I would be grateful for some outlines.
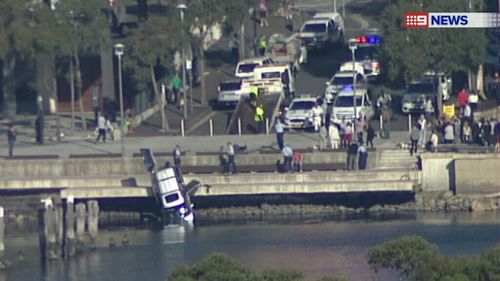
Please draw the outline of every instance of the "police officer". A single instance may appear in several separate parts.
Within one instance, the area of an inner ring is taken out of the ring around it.
[[[264,119],[264,109],[263,104],[259,104],[256,108],[254,120],[256,123],[257,130],[257,134],[259,134],[262,132],[262,128]]]

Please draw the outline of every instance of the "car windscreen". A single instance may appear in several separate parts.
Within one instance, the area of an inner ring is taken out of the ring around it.
[[[331,80],[331,84],[336,85],[352,85],[353,83],[353,77],[349,77],[351,76],[347,77],[335,77]]]
[[[353,105],[353,97],[351,96],[339,96],[335,99],[334,106],[335,107],[352,107]],[[362,102],[362,100],[360,96],[357,96],[356,99],[356,106],[361,106]]]
[[[315,103],[316,102],[310,101],[295,101],[294,103],[293,101],[290,107],[290,110],[310,110],[314,107]]]
[[[358,47],[355,52],[355,57],[356,61],[367,60],[371,60],[375,58],[377,51],[376,47],[372,46],[366,46],[364,47]]]
[[[253,63],[249,63],[247,64],[240,64],[238,69],[238,73],[250,73],[254,71],[254,68],[259,64]]]
[[[321,23],[317,23],[319,24],[307,24],[303,26],[302,31],[303,32],[320,33],[325,32],[326,30],[326,25]]]
[[[275,72],[265,72],[261,73],[261,79],[278,78],[282,77],[281,76],[279,71]]]
[[[412,94],[434,94],[435,92],[435,88],[433,83],[413,83],[408,86],[407,93]]]
[[[221,91],[233,91],[240,90],[241,86],[241,83],[238,81],[234,82],[221,82],[219,85],[220,92]]]

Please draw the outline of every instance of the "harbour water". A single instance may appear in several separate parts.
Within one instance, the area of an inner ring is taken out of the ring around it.
[[[66,280],[70,281],[91,280],[109,281],[166,280],[169,272],[178,265],[195,262],[213,252],[227,253],[251,269],[292,268],[305,272],[310,280],[325,276],[342,276],[354,281],[379,280],[398,280],[394,272],[384,271],[374,274],[366,263],[366,253],[370,247],[403,235],[419,235],[438,246],[444,255],[478,255],[485,249],[500,242],[500,213],[485,213],[433,213],[358,215],[346,217],[312,218],[283,218],[268,220],[232,220],[220,222],[199,221],[194,228],[171,227],[161,230],[130,228],[120,228],[101,230],[98,239],[97,249],[67,261],[40,262],[36,229],[7,227],[6,240],[6,253],[12,264],[10,268],[0,273],[0,280]],[[117,242],[115,247],[108,246],[111,237]],[[20,255],[25,260],[19,261]]]

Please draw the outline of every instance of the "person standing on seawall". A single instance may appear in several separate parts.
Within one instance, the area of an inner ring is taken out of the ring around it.
[[[282,123],[280,118],[276,118],[275,129],[276,137],[278,146],[280,150],[282,150],[284,146],[284,128],[283,123]]]
[[[363,143],[361,141],[358,149],[359,158],[358,159],[358,169],[361,170],[365,170],[367,166],[368,153],[367,148]]]
[[[13,157],[14,146],[16,141],[17,135],[16,129],[13,123],[10,123],[8,129],[7,135],[8,143],[8,149],[9,157]]]

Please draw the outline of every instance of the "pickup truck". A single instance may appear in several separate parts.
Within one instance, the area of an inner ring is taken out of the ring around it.
[[[322,48],[337,43],[344,43],[344,23],[342,17],[337,13],[318,13],[311,19],[305,22],[297,35],[302,41],[304,46],[315,48]]]

